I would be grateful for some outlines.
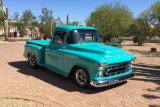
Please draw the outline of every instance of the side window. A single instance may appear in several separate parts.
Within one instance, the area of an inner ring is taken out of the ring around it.
[[[56,31],[53,41],[53,42],[58,43],[63,43],[65,35],[66,35],[66,32],[64,31]]]

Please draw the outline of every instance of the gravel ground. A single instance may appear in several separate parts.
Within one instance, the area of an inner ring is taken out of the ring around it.
[[[160,43],[146,43],[142,46],[138,46],[131,41],[125,41],[127,42],[123,43],[123,48],[124,50],[129,52],[132,53],[137,56],[136,61],[135,59],[134,69],[135,67],[136,78],[133,78],[141,81],[151,82],[155,83],[159,85],[160,83]],[[151,52],[151,48],[156,48],[157,50],[157,52]],[[160,87],[157,87],[156,91],[160,91]]]
[[[134,54],[137,56],[136,63],[140,63],[152,65],[160,65],[160,43],[146,43],[142,46],[138,46],[131,41],[126,41],[126,42],[122,44],[122,47],[124,50]],[[157,50],[157,52],[151,52],[151,48],[156,48]]]
[[[27,100],[19,99],[0,99],[0,107],[36,107],[36,102],[31,101]]]

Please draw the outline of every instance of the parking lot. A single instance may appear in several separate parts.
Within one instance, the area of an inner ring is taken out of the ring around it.
[[[41,67],[38,69],[31,69],[28,64],[27,60],[23,56],[25,42],[0,42],[0,98],[16,98],[27,99],[35,101],[39,107],[70,107],[160,107],[160,48],[160,44],[149,44],[149,43],[142,47],[129,45],[126,42],[123,47],[127,51],[133,53],[137,56],[134,66],[134,68],[136,75],[135,77],[125,82],[110,86],[102,88],[96,88],[92,87],[89,89],[82,89],[76,86],[74,82],[70,79],[64,77],[50,71],[45,68]],[[156,47],[159,52],[153,53],[149,52],[151,47]]]

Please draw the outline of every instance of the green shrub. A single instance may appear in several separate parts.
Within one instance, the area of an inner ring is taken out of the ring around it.
[[[141,46],[145,43],[148,42],[147,37],[151,35],[150,32],[151,34],[150,30],[151,32],[150,26],[147,21],[148,20],[142,19],[136,19],[134,24],[130,26],[130,27],[129,31],[131,36],[133,36],[133,42],[139,44],[137,45]]]
[[[137,35],[133,37],[133,42],[136,43],[140,46],[141,46],[145,43],[147,42],[147,36],[141,36]]]
[[[107,44],[115,46],[121,47],[121,43],[125,40],[121,37],[117,37],[119,38],[114,37],[112,38],[108,41],[106,41],[106,45]]]
[[[5,37],[5,35],[3,34],[1,35],[0,36],[1,37]]]
[[[3,34],[4,35],[0,35],[0,40],[5,40],[5,35]]]

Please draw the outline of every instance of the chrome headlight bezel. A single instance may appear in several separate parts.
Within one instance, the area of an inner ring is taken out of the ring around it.
[[[133,64],[136,58],[137,57],[133,58],[132,57],[131,64]]]
[[[137,57],[133,58],[132,59],[130,63],[130,66],[132,70],[134,62],[136,58]]]
[[[98,71],[100,71],[107,67],[107,63],[105,62],[104,62],[100,64],[98,68]]]

